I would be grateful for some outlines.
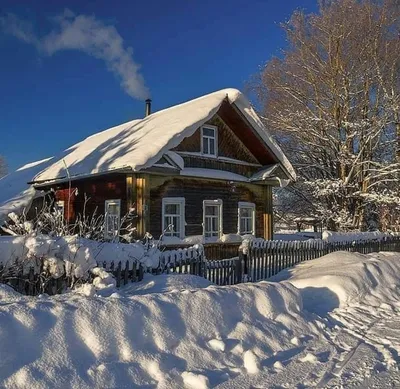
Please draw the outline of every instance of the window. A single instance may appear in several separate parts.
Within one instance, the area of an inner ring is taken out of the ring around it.
[[[58,201],[56,201],[54,205],[54,210],[56,215],[60,215],[63,219],[64,218],[65,212],[65,202],[62,200]]]
[[[222,200],[203,200],[203,233],[205,238],[218,237],[222,236]]]
[[[105,239],[114,239],[119,237],[120,225],[120,216],[121,200],[105,200]]]
[[[239,202],[238,211],[238,234],[255,234],[255,204],[246,202]]]
[[[202,154],[212,156],[217,156],[217,127],[211,126],[203,126],[205,127],[201,127],[201,132],[202,136],[201,140]]]
[[[185,222],[184,218],[185,212],[185,198],[162,198],[162,229],[165,233],[166,236],[173,236],[181,238],[184,238],[185,234]]]

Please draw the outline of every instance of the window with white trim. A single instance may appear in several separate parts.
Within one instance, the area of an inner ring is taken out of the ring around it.
[[[54,207],[55,214],[61,216],[63,219],[65,215],[65,202],[62,200],[60,200],[55,202]]]
[[[222,234],[222,200],[218,199],[219,200],[203,200],[203,233],[205,238],[220,237]]]
[[[247,202],[239,202],[238,207],[238,233],[243,235],[244,234],[255,234],[255,204]]]
[[[162,198],[162,230],[165,231],[165,236],[173,236],[181,238],[184,238],[185,234],[185,198],[174,198]]]
[[[105,229],[104,231],[105,239],[111,240],[116,239],[118,240],[120,229],[120,221],[121,203],[121,199],[114,199],[110,200],[105,200]]]
[[[213,126],[202,126],[201,129],[201,140],[202,154],[210,156],[217,156],[217,148],[218,144],[217,131],[217,127]]]

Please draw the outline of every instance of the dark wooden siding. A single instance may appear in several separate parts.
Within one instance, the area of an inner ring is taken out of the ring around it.
[[[252,130],[251,126],[239,111],[231,104],[225,101],[221,105],[218,115],[235,134],[241,143],[246,146],[251,153],[258,161],[262,165],[267,165],[277,163],[277,159],[266,145],[259,135]]]
[[[55,194],[56,200],[63,200],[65,204],[65,217],[70,221],[74,220],[77,215],[85,213],[87,216],[91,216],[95,212],[98,214],[104,214],[105,208],[105,200],[110,199],[121,199],[121,216],[127,212],[126,189],[126,174],[109,174],[93,178],[80,180],[71,182],[71,196],[69,193],[69,184],[65,183],[57,185]],[[70,202],[69,207],[69,216],[68,213],[68,201]]]
[[[203,221],[203,200],[221,199],[223,202],[223,233],[237,233],[238,213],[238,202],[243,201],[255,203],[256,207],[256,236],[264,236],[264,214],[267,200],[265,188],[257,185],[244,184],[236,183],[233,187],[227,183],[214,180],[190,179],[178,178],[170,179],[158,176],[150,176],[150,231],[153,236],[157,237],[161,234],[162,222],[162,197],[184,197],[186,204],[185,211],[186,227],[185,232],[186,236],[198,235],[202,235],[203,231],[202,223]]]

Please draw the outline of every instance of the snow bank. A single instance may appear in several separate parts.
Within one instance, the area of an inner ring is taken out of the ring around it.
[[[61,276],[65,273],[80,278],[86,278],[90,270],[99,265],[108,270],[113,263],[116,267],[120,261],[123,269],[128,265],[130,269],[136,264],[142,263],[148,267],[159,267],[159,255],[156,251],[146,252],[141,243],[121,244],[102,242],[97,242],[75,236],[58,237],[54,238],[45,235],[33,236],[0,236],[0,262],[6,269],[10,269],[14,266],[22,266],[23,274],[28,274],[32,266],[37,274],[43,261],[45,270],[47,269],[52,276],[56,278]]]
[[[141,287],[127,286],[107,297],[98,297],[88,289],[86,296],[74,294],[35,298],[19,296],[7,287],[0,286],[0,354],[6,356],[0,363],[0,386],[5,388],[48,387],[111,388],[131,387],[166,388],[200,388],[300,387],[302,377],[314,377],[326,356],[324,345],[331,346],[329,323],[325,316],[349,302],[371,301],[371,311],[392,306],[400,307],[400,254],[382,253],[371,255],[338,252],[297,266],[280,274],[275,278],[283,281],[219,287],[206,284],[197,277],[176,275],[145,277]],[[292,360],[292,374],[286,373]],[[331,349],[332,358],[336,358],[335,350]],[[192,283],[185,288],[185,282]]]
[[[170,274],[168,275],[164,274],[158,275],[144,274],[144,279],[139,282],[131,283],[121,287],[118,291],[118,293],[125,294],[129,294],[142,295],[156,293],[164,293],[174,291],[174,292],[189,289],[205,288],[213,284],[204,278],[188,274]]]
[[[368,255],[339,251],[311,261],[304,262],[292,268],[284,270],[270,279],[274,281],[288,281],[298,288],[302,290],[304,305],[313,312],[323,313],[337,307],[342,307],[351,302],[363,301],[367,297],[373,300],[373,294],[381,299],[389,298],[393,286],[400,285],[399,275],[400,271],[400,254],[387,252],[376,253]]]
[[[75,237],[52,238],[43,234],[38,236],[0,236],[0,263],[4,266],[6,270],[20,265],[23,270],[23,274],[28,274],[31,266],[37,274],[43,262],[44,268],[48,270],[53,277],[57,278],[65,273],[79,278],[83,278],[87,275],[89,270],[97,265],[90,241]]]
[[[107,272],[101,273],[92,272],[97,265],[106,270],[116,269],[120,262],[122,271],[127,267],[131,270],[136,269],[141,264],[145,271],[159,268],[163,269],[171,265],[177,264],[188,259],[204,259],[203,245],[196,245],[184,249],[160,251],[157,246],[145,247],[141,242],[126,244],[120,243],[98,242],[75,236],[53,237],[43,235],[33,236],[0,236],[0,263],[7,270],[20,266],[26,276],[32,267],[35,273],[39,273],[43,263],[43,270],[47,270],[50,275],[57,278],[65,274],[85,279],[90,273],[95,275],[98,279],[96,287],[102,289],[102,279],[107,278]],[[105,283],[109,284],[108,278]]]
[[[322,239],[327,242],[350,242],[357,241],[357,242],[373,240],[381,240],[392,236],[391,234],[377,231],[371,232],[343,232],[323,231],[322,235]]]
[[[170,237],[164,236],[161,244],[166,245],[177,245],[181,244],[186,245],[188,244],[193,245],[200,245],[208,243],[241,243],[244,239],[255,238],[251,235],[229,234],[224,234],[219,238],[205,238],[204,235],[198,235],[188,236],[182,239],[177,237]]]
[[[39,387],[121,388],[126,387],[178,388],[182,387],[211,388],[240,374],[255,374],[260,362],[289,345],[293,333],[300,337],[302,331],[313,332],[313,328],[301,314],[301,301],[295,288],[289,282],[285,285],[262,283],[254,285],[243,285],[227,288],[211,286],[204,289],[195,289],[140,295],[120,292],[119,299],[114,295],[107,298],[81,296],[73,294],[32,299],[21,297],[20,304],[3,305],[0,317],[0,353],[7,356],[0,365],[0,386],[16,388]],[[225,344],[225,348],[215,346],[212,340],[218,339]],[[16,331],[21,342],[15,342]],[[2,303],[7,303],[7,297],[2,299]],[[10,299],[15,297],[11,291]]]

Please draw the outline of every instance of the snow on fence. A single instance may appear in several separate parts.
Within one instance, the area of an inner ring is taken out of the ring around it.
[[[71,236],[63,237],[40,236],[6,236],[0,237],[0,283],[6,283],[21,293],[29,295],[36,295],[41,293],[54,294],[61,293],[70,287],[91,281],[99,287],[106,287],[108,283],[115,283],[117,287],[133,282],[142,280],[144,272],[151,272],[156,274],[173,272],[182,273],[200,274],[205,258],[202,246],[198,245],[182,249],[161,252],[157,246],[146,247],[140,243],[124,244],[101,242],[97,242]]]
[[[344,242],[346,243],[350,241],[353,242],[353,241],[358,242],[365,241],[383,239],[389,238],[393,236],[393,234],[386,232],[375,231],[369,232],[341,232],[327,231],[323,231],[322,236],[322,240],[333,243],[334,242]]]

